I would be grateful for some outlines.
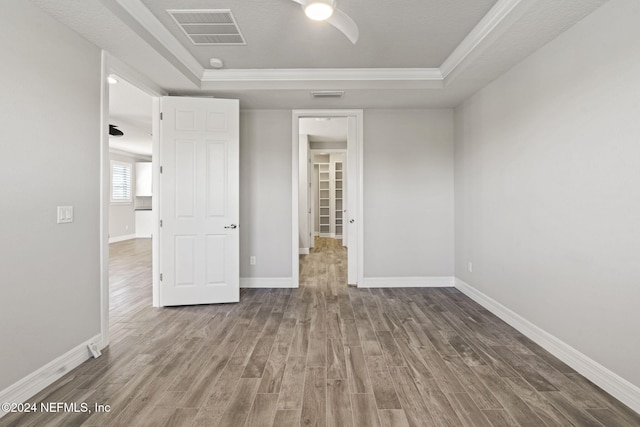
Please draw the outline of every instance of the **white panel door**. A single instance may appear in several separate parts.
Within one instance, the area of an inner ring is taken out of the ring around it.
[[[161,107],[162,113],[159,160],[161,167],[159,215],[161,221],[160,236],[160,302],[162,306],[239,302],[239,102],[235,100],[177,97],[163,97]]]
[[[357,193],[357,176],[358,172],[357,168],[358,130],[357,118],[354,116],[348,116],[347,149],[347,159],[346,190],[347,198],[346,203],[347,209],[343,216],[343,234],[345,226],[348,248],[348,284],[355,285],[357,284],[358,247],[357,242],[358,218],[356,218],[357,208],[357,201],[355,196]]]

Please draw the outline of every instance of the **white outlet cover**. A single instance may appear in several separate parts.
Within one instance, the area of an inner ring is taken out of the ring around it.
[[[69,223],[73,222],[73,206],[58,206],[57,209],[57,223]]]

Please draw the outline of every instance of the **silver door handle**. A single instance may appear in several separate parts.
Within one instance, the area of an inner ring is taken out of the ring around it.
[[[355,219],[352,219],[348,222],[353,223],[355,222]]]
[[[223,227],[226,229],[236,229],[238,226],[236,224],[232,224],[228,226]]]

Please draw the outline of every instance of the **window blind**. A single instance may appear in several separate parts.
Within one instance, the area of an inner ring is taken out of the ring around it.
[[[111,197],[111,201],[116,202],[130,202],[132,194],[132,168],[131,164],[113,161],[112,160],[111,167],[112,176]]]

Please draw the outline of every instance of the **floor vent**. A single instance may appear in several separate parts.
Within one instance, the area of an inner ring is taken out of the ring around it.
[[[311,96],[314,98],[342,98],[344,94],[344,91],[334,90],[330,90],[332,91],[311,91]]]
[[[195,10],[177,9],[172,9],[167,11],[184,32],[194,45],[245,45],[246,42],[230,9],[199,9]]]

